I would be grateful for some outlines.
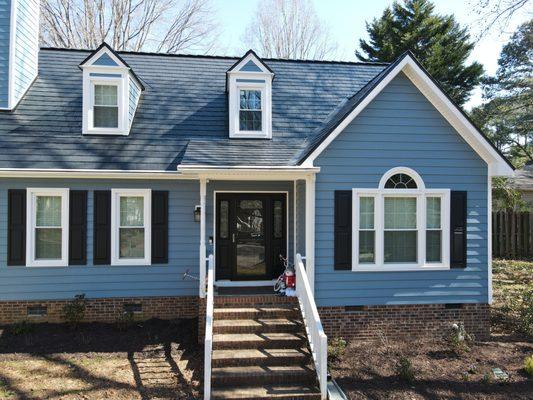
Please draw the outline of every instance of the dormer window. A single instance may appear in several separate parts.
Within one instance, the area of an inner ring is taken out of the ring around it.
[[[239,132],[262,132],[262,107],[261,103],[262,93],[262,89],[240,89],[240,98],[239,121]]]
[[[128,135],[143,87],[128,65],[107,45],[103,44],[79,66],[83,69],[83,134],[116,135]]]
[[[229,105],[229,138],[241,138],[270,139],[272,135],[272,106],[271,93],[273,73],[257,56],[254,52],[250,51],[227,72],[228,77]]]

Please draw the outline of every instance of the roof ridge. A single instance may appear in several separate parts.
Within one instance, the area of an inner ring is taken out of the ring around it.
[[[334,60],[323,60],[301,59],[273,58],[260,58],[264,61],[306,63],[332,64],[349,65],[359,65],[382,66],[387,66],[392,63],[386,62],[356,61]],[[242,56],[202,55],[200,54],[175,54],[167,53],[147,52],[125,51],[116,51],[117,54],[152,56],[172,57],[183,58],[196,58],[215,59],[238,60],[242,58]],[[45,46],[40,48],[40,50],[50,51],[81,52],[91,53],[95,50],[86,49],[72,48],[50,47]]]

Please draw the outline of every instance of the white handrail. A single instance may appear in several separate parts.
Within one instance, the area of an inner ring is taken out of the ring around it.
[[[211,395],[211,364],[212,358],[213,336],[213,325],[214,303],[214,260],[213,255],[209,255],[207,261],[208,265],[207,276],[207,287],[206,310],[205,330],[204,365],[204,400],[209,400]],[[205,282],[200,282],[201,285],[205,285]]]
[[[301,255],[297,253],[295,262],[296,280],[296,291],[298,298],[310,345],[311,350],[317,373],[320,386],[321,396],[323,400],[327,399],[327,337],[324,332],[320,319],[311,288],[302,259]]]

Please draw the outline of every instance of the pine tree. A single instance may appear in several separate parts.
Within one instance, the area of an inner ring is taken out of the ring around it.
[[[405,51],[410,50],[428,71],[443,87],[446,92],[460,105],[464,104],[468,99],[471,91],[479,82],[483,73],[483,66],[475,61],[468,66],[466,62],[474,46],[470,39],[467,29],[460,26],[452,15],[440,15],[435,12],[433,4],[427,0],[406,0],[402,3],[396,2],[385,10],[380,18],[366,24],[366,28],[369,35],[369,41],[361,39],[359,43],[361,51],[356,51],[356,56],[363,61],[377,61],[392,62]]]

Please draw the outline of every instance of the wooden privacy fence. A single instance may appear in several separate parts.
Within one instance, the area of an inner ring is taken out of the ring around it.
[[[494,257],[512,259],[533,259],[533,212],[511,212],[501,211],[492,213],[492,244]]]

